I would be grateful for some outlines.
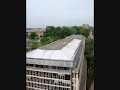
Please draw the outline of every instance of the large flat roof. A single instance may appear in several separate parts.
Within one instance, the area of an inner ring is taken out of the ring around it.
[[[30,61],[27,63],[34,63],[36,62],[38,64],[49,64],[49,66],[51,61],[52,63],[51,65],[55,64],[56,61],[57,64],[55,65],[60,64],[61,61],[63,63],[64,62],[64,64],[61,65],[64,65],[65,63],[65,62],[69,62],[65,65],[72,66],[72,62],[74,61],[74,58],[76,54],[78,47],[80,47],[80,46],[82,42],[82,37],[79,35],[72,35],[70,36],[69,36],[61,40],[59,40],[49,44],[42,47],[29,52],[26,55],[27,61]]]

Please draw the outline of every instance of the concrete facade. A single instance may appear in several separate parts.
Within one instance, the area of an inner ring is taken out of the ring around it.
[[[79,39],[83,41],[78,45],[77,51],[76,49],[75,54],[75,55],[72,61],[60,60],[43,60],[42,58],[40,59],[36,58],[38,59],[32,58],[28,58],[28,56],[26,56],[26,90],[86,90],[86,84],[87,66],[87,61],[86,61],[84,56],[85,42],[85,38],[83,36],[77,35],[73,35],[68,37],[64,39],[63,38],[63,42],[65,41],[69,41],[65,43],[69,44],[70,40],[76,39],[80,38]],[[56,45],[56,43],[60,42],[60,41],[56,41],[58,42],[51,44],[51,45],[53,49],[53,45]],[[45,48],[50,49],[46,46],[44,47],[41,48],[41,49]],[[56,46],[55,48],[60,49],[61,47]],[[62,45],[64,48],[64,45],[62,44]],[[49,47],[51,46],[49,45],[48,45]],[[29,51],[28,53],[30,53]],[[66,44],[65,45],[66,47]]]

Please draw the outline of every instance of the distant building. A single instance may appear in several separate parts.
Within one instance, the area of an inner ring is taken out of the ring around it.
[[[33,32],[37,34],[39,36],[43,36],[43,35],[46,31],[46,29],[44,28],[27,28],[26,33],[28,33],[29,36],[32,32]]]
[[[89,38],[93,39],[93,34],[91,30],[89,33],[88,39]]]
[[[46,32],[52,29],[53,28],[55,27],[53,26],[46,26]]]
[[[93,26],[89,26],[90,31],[91,30],[94,30],[94,27]]]
[[[37,49],[30,51],[26,53],[26,90],[86,90],[87,69],[87,62],[84,56],[85,44],[85,40],[84,36],[80,35],[72,35],[65,38],[54,42]]]
[[[89,24],[83,24],[83,26],[82,27],[86,29],[89,29]]]
[[[28,47],[32,45],[32,40],[28,39],[26,39],[26,46]]]

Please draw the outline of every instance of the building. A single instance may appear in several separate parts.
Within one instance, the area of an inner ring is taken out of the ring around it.
[[[94,30],[94,27],[93,26],[89,26],[90,31],[91,30]]]
[[[46,26],[46,32],[50,31],[50,30],[54,29],[54,26]]]
[[[92,31],[90,31],[89,34],[88,38],[93,39],[94,38],[93,35]]]
[[[32,40],[28,39],[26,39],[26,46],[31,46],[32,44]]]
[[[89,24],[83,24],[83,28],[88,29],[89,29]]]
[[[27,28],[26,33],[28,33],[28,35],[29,35],[34,32],[35,33],[39,36],[43,36],[43,35],[46,31],[46,29],[44,28]]]
[[[26,54],[26,90],[86,90],[86,86],[87,70],[87,62],[84,56],[85,43],[85,39],[83,36],[79,35],[72,35],[65,38],[54,42],[37,49],[30,51],[27,53]]]

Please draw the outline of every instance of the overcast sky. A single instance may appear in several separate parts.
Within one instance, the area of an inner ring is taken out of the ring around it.
[[[79,26],[83,24],[88,24],[92,26],[94,25],[94,0],[26,0],[26,5],[27,3],[26,8],[27,9],[26,16],[26,21],[27,27],[35,28],[42,27],[46,27],[47,25],[62,26],[70,26],[77,25]]]

